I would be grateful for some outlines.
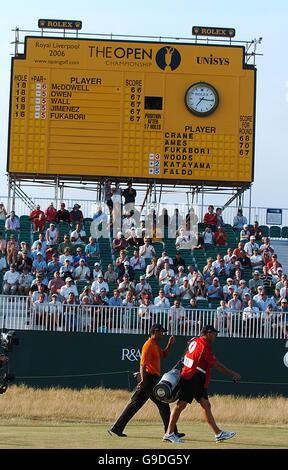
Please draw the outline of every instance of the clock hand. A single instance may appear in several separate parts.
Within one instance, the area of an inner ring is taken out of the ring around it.
[[[214,101],[214,99],[210,99],[202,98],[202,100],[209,101]]]
[[[197,103],[195,107],[197,107],[201,102],[202,101],[206,98],[203,97],[201,98],[200,99],[198,103]]]

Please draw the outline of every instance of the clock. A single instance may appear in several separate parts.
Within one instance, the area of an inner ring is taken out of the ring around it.
[[[187,91],[185,97],[185,103],[187,107],[190,112],[197,116],[205,116],[209,115],[214,112],[217,108],[219,103],[219,96],[217,90],[211,85],[207,83],[203,82],[197,82],[190,86]]]

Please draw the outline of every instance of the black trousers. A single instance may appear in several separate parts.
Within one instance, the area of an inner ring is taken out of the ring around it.
[[[167,430],[170,418],[170,408],[168,403],[161,402],[154,397],[153,393],[153,389],[155,385],[159,382],[160,377],[156,375],[146,373],[145,379],[145,383],[141,389],[135,391],[130,400],[117,420],[112,427],[112,430],[122,432],[127,424],[132,418],[142,407],[150,398],[154,402],[158,409],[163,422],[165,432]],[[177,432],[177,428],[175,426],[175,432]]]

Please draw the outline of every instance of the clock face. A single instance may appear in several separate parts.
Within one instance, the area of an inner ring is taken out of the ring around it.
[[[189,87],[186,93],[185,98],[185,103],[190,112],[198,116],[206,116],[214,112],[217,107],[219,102],[219,98],[217,90],[211,85],[203,82],[198,82]]]

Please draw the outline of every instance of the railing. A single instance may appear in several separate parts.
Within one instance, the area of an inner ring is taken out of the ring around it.
[[[19,330],[30,330],[53,331],[128,334],[148,334],[152,323],[161,323],[167,330],[168,334],[194,336],[199,335],[201,328],[206,324],[212,324],[220,331],[219,336],[277,339],[283,339],[287,337],[288,327],[288,314],[274,312],[269,319],[264,319],[259,316],[255,316],[250,319],[245,319],[240,312],[229,312],[224,316],[215,310],[186,309],[184,315],[176,316],[172,309],[162,310],[155,308],[141,316],[139,307],[114,307],[90,305],[67,305],[59,303],[51,304],[45,303],[31,304],[30,299],[24,296],[2,296],[0,298],[0,328]]]
[[[167,209],[169,216],[172,217],[176,208],[178,209],[180,214],[185,217],[192,205],[201,223],[204,214],[207,210],[208,204],[205,203],[204,207],[200,204],[174,203],[161,203],[159,204],[150,204],[150,208],[155,210],[157,215],[161,214],[163,209]],[[84,217],[92,217],[96,210],[96,206],[100,204],[104,210],[107,209],[107,215],[110,213],[103,202],[94,200],[81,200],[76,197],[72,198],[64,198],[63,201],[66,205],[67,210],[71,210],[76,202],[80,204]],[[260,225],[267,225],[266,218],[267,208],[263,207],[253,207],[243,206],[243,215],[247,217],[249,223],[253,223],[256,219]],[[233,225],[233,219],[237,212],[238,206],[232,205],[225,208],[222,215],[223,215],[224,222]],[[15,211],[18,216],[29,214],[29,210],[24,202],[20,198],[16,198],[15,203]],[[44,198],[33,196],[34,204],[39,204],[43,210],[47,208],[53,198]],[[288,208],[282,208],[282,226],[288,226]],[[7,206],[8,200],[7,196],[0,196],[0,200],[4,202],[6,208]],[[178,194],[176,194],[172,197],[177,201]],[[140,210],[142,208],[136,205],[136,209]],[[146,212],[150,210],[148,206],[148,210],[146,207]],[[171,198],[171,195],[166,196]]]

